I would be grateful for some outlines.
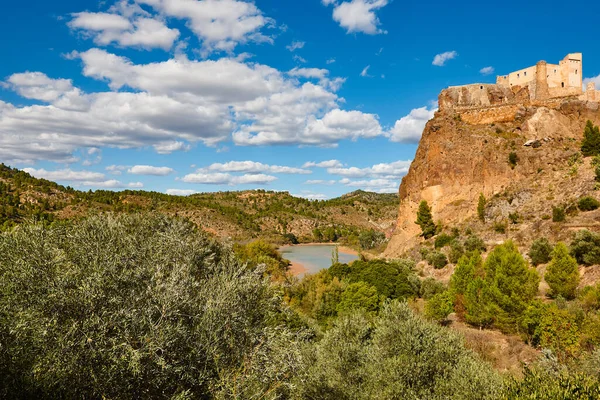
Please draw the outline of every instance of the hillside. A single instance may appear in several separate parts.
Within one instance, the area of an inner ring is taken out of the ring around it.
[[[386,257],[397,257],[422,245],[419,226],[414,223],[419,202],[425,199],[431,207],[434,219],[447,229],[457,228],[461,231],[471,230],[491,245],[512,238],[521,249],[526,249],[535,238],[546,237],[552,241],[568,241],[578,229],[586,228],[594,231],[600,229],[600,211],[581,212],[577,208],[577,201],[584,196],[598,197],[592,157],[584,158],[581,152],[581,143],[586,122],[590,120],[597,125],[600,121],[598,103],[584,102],[567,98],[545,103],[530,103],[519,106],[501,106],[469,111],[444,106],[426,126],[414,160],[400,187],[400,206],[396,230],[385,252]],[[480,193],[487,199],[484,222],[477,217],[477,209]],[[552,222],[553,208],[565,210],[567,214],[565,222]],[[517,162],[511,165],[508,158],[512,152]],[[446,93],[442,92],[439,103],[444,105]]]
[[[50,181],[34,178],[25,172],[0,164],[0,227],[6,229],[27,219],[33,217],[48,221],[75,218],[105,211],[130,213],[140,211],[155,210],[171,215],[178,215],[188,218],[205,231],[217,236],[242,241],[260,237],[275,242],[287,241],[283,234],[293,234],[300,241],[327,241],[343,239],[351,244],[356,243],[361,233],[369,231],[381,232],[389,235],[397,217],[398,200],[396,194],[380,194],[361,191],[356,191],[334,199],[323,201],[313,201],[293,196],[286,192],[252,191],[205,193],[184,197],[144,191],[129,191],[115,192],[102,190],[85,192],[62,186]]]

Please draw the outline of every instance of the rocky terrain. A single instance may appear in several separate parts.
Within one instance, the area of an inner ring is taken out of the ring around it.
[[[573,205],[583,196],[599,197],[592,160],[581,156],[581,142],[586,122],[591,119],[597,126],[600,122],[600,111],[597,103],[587,102],[567,98],[548,104],[526,104],[518,107],[492,108],[464,112],[456,111],[451,107],[443,107],[426,126],[414,160],[400,187],[400,204],[396,229],[384,255],[389,258],[399,257],[422,244],[419,226],[415,224],[417,209],[421,200],[426,200],[431,207],[434,219],[446,228],[470,229],[492,244],[512,237],[519,246],[527,246],[536,238],[544,236],[554,241],[571,239],[573,232],[582,228],[600,230],[600,211],[580,212]],[[477,205],[481,192],[487,198],[484,223],[477,218]],[[553,207],[563,207],[567,212],[566,222],[552,222]],[[516,153],[517,161],[513,166],[509,161],[509,153]]]

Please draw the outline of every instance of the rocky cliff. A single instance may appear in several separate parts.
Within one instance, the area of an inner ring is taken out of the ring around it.
[[[596,124],[600,123],[599,103],[579,101],[573,98],[556,99],[546,102],[511,104],[482,107],[452,107],[453,95],[458,100],[467,95],[444,92],[440,96],[440,103],[445,105],[426,126],[414,160],[400,187],[400,204],[397,227],[383,256],[397,257],[421,244],[420,229],[415,223],[418,205],[421,200],[426,200],[432,208],[434,218],[445,227],[468,227],[489,241],[499,241],[511,237],[524,246],[533,238],[543,235],[564,240],[574,230],[583,227],[596,230],[600,216],[597,212],[578,214],[574,211],[562,225],[551,222],[552,206],[568,207],[584,195],[597,196],[595,179],[591,160],[582,158],[579,149],[586,121],[591,120]],[[477,201],[482,192],[488,200],[485,224],[476,218]],[[511,151],[517,154],[518,161],[514,167],[508,162]],[[507,227],[505,234],[493,228],[503,224]]]

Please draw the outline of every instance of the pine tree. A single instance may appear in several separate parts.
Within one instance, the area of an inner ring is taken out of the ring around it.
[[[573,299],[575,296],[575,292],[579,282],[579,272],[577,260],[570,255],[568,247],[563,243],[558,243],[554,249],[551,262],[548,266],[545,276],[546,281],[550,287],[552,296],[555,297],[559,295],[567,299]]]
[[[584,156],[594,156],[600,154],[600,129],[598,126],[594,126],[593,122],[588,120],[584,132],[584,138],[582,144],[581,150]]]
[[[485,222],[485,208],[487,201],[482,192],[479,197],[477,209],[478,216],[480,220],[480,221]]]
[[[419,209],[417,213],[417,220],[415,223],[421,227],[422,232],[421,236],[423,236],[426,240],[434,236],[436,231],[436,226],[433,219],[430,207],[428,205],[427,201],[423,200],[419,205]]]

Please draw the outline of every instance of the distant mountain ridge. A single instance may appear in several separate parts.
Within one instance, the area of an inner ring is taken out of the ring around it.
[[[398,199],[397,194],[380,194],[358,190],[330,200],[312,201],[302,198],[295,197],[288,193],[259,190],[228,192],[200,193],[185,197],[145,191],[131,190],[116,192],[104,190],[92,191],[80,191],[43,179],[38,179],[23,171],[0,164],[0,228],[7,229],[29,218],[35,218],[50,222],[57,220],[76,218],[99,212],[135,212],[152,210],[188,218],[194,222],[202,229],[216,236],[241,240],[264,238],[277,242],[291,234],[304,241],[313,241],[313,230],[332,227],[339,231],[341,236],[344,232],[352,232],[357,235],[363,231],[374,230],[389,235],[397,217]]]

